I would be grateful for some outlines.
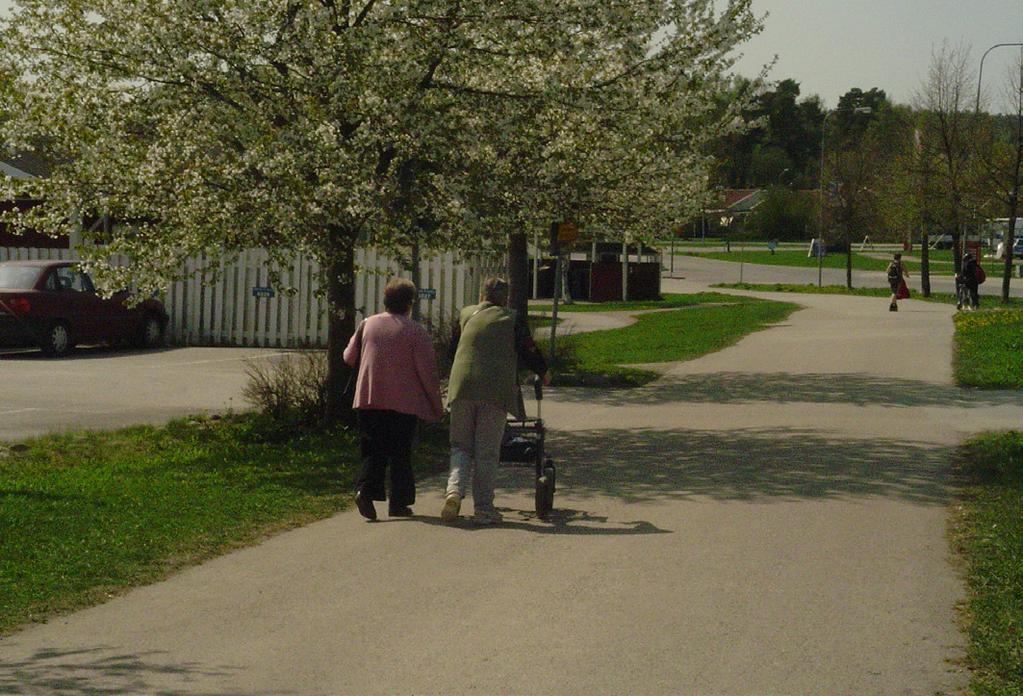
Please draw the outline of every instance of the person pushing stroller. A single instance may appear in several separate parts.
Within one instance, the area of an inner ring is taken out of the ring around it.
[[[963,309],[964,305],[973,310],[979,309],[979,285],[981,281],[980,275],[982,271],[976,259],[970,251],[963,254],[961,272],[955,276],[957,301],[957,309]]]

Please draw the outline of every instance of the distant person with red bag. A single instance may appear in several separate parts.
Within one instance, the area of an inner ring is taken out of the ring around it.
[[[891,262],[887,268],[887,275],[891,291],[890,305],[889,311],[898,311],[897,300],[909,298],[910,294],[905,279],[909,275],[902,261],[902,253],[895,253]]]

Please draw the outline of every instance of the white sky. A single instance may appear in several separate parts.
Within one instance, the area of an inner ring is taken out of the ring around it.
[[[839,96],[852,87],[884,89],[891,99],[908,104],[925,75],[933,49],[946,39],[955,44],[964,42],[972,46],[975,66],[985,50],[996,43],[1023,42],[1023,0],[754,0],[755,14],[768,14],[765,31],[742,49],[745,54],[736,69],[751,77],[776,54],[779,59],[769,79],[793,78],[801,84],[803,96],[819,94],[828,106],[835,106]],[[985,62],[983,79],[985,88],[1004,80],[1010,61],[1018,56],[1018,48],[1001,48],[991,53]],[[0,0],[0,14],[5,14],[12,4],[10,0]]]
[[[1023,42],[1023,0],[752,0],[756,15],[768,14],[763,33],[746,45],[737,71],[752,76],[776,54],[779,60],[770,74],[769,79],[793,78],[801,84],[801,95],[819,94],[830,108],[835,106],[839,97],[851,88],[882,88],[893,101],[908,103],[926,75],[932,52],[947,38],[953,45],[963,42],[972,47],[972,64],[975,73],[983,52],[996,43]],[[1010,62],[1019,56],[1019,48],[998,48],[984,62],[983,83],[986,90],[1004,81]]]

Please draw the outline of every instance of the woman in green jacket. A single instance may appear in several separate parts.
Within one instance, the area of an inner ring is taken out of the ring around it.
[[[517,375],[519,360],[550,385],[550,375],[543,357],[523,323],[517,321],[515,312],[507,308],[508,284],[501,278],[489,278],[484,282],[480,304],[464,308],[455,327],[450,349],[453,361],[449,383],[448,402],[451,414],[451,449],[450,472],[441,518],[449,522],[458,519],[461,503],[466,493],[466,482],[471,472],[473,481],[474,523],[491,524],[501,521],[501,516],[494,507],[494,474],[498,461],[507,413],[523,418]]]

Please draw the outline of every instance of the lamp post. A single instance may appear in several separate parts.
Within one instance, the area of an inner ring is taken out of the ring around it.
[[[819,239],[817,247],[818,251],[819,267],[818,282],[819,288],[822,283],[822,259],[821,246],[823,242],[824,221],[823,216],[824,184],[823,180],[825,156],[826,125],[829,117],[834,113],[841,111],[856,113],[872,113],[873,108],[868,106],[859,106],[850,110],[846,109],[842,110],[836,109],[826,111],[822,123],[822,128],[820,152],[819,187],[818,215],[819,223]]]
[[[1002,43],[996,44],[987,49],[981,57],[978,75],[978,83],[975,107],[975,114],[979,114],[979,103],[981,94],[981,90],[983,71],[984,61],[989,53],[995,49],[1001,47],[1005,47],[1014,46],[1023,48],[1023,42],[1017,42],[1013,43]]]
[[[1012,273],[1012,244],[1014,236],[1019,196],[1018,163],[1016,181],[1010,194],[1009,212],[1010,216],[1007,233],[1003,238],[1004,242],[1004,267],[1002,285],[1002,301],[1006,304],[1009,300],[1009,286]],[[1021,48],[1020,73],[1020,89],[1023,90],[1023,42],[1014,42],[1012,43],[1001,43],[991,46],[982,56],[980,63],[975,111],[975,116],[979,116],[979,105],[981,90],[984,60],[990,52],[999,47],[1015,46]],[[1023,140],[1023,132],[1019,132],[1018,137]],[[1023,147],[1023,142],[1017,144]]]

